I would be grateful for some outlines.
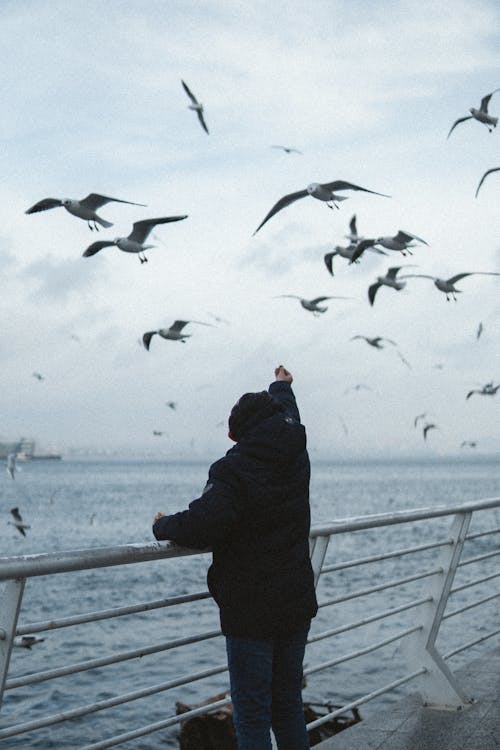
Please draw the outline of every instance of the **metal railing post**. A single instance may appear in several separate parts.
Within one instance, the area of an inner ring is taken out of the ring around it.
[[[314,576],[314,584],[316,588],[317,586],[321,572],[321,571],[328,546],[330,537],[331,536],[327,535],[314,537],[310,550],[310,555]]]
[[[455,515],[450,530],[451,544],[441,552],[439,563],[443,571],[430,579],[429,593],[433,598],[424,606],[422,628],[408,641],[407,656],[412,666],[425,667],[425,672],[419,679],[419,689],[425,705],[429,707],[456,709],[472,702],[459,684],[435,646],[443,616],[462,551],[472,515],[471,511]]]
[[[6,581],[3,594],[0,598],[0,710],[1,708],[3,696],[16,629],[26,578],[19,578]]]

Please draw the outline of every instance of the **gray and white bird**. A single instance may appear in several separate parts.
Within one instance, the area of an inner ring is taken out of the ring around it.
[[[350,263],[359,263],[359,259],[353,260],[359,246],[359,243],[352,243],[346,247],[340,246],[335,246],[334,250],[324,255],[324,262],[329,272],[332,276],[334,275],[333,268],[333,259],[336,255],[348,259]],[[382,255],[386,255],[388,254],[376,247],[370,245],[367,249]]]
[[[299,295],[285,294],[283,295],[279,295],[275,298],[291,298],[298,299],[302,307],[307,310],[312,312],[316,316],[321,313],[326,312],[328,308],[325,306],[320,306],[321,303],[331,299],[350,299],[346,297],[330,296],[321,296],[310,300],[302,298]]]
[[[473,449],[477,447],[477,443],[478,442],[474,441],[465,440],[461,443],[460,448],[471,448]]]
[[[283,151],[288,154],[293,153],[301,154],[303,153],[299,150],[295,148],[281,145],[273,145],[270,147],[277,149],[279,149]]]
[[[402,267],[391,267],[384,276],[378,276],[377,281],[368,288],[368,296],[370,304],[373,306],[378,289],[382,286],[390,287],[397,291],[402,290],[406,285],[406,281],[399,280],[396,278],[398,273]]]
[[[375,245],[379,245],[387,249],[402,253],[402,255],[412,254],[411,249],[416,246],[410,243],[415,240],[424,244],[429,245],[426,241],[419,237],[403,230],[399,230],[397,234],[393,236],[386,236],[370,239],[366,239],[362,240],[358,243],[356,251],[353,256],[351,262],[355,262],[362,254],[365,250],[370,248]]]
[[[91,244],[83,253],[83,257],[89,257],[94,255],[106,247],[116,246],[121,250],[125,252],[138,254],[141,264],[148,261],[144,254],[145,250],[152,248],[155,245],[146,245],[144,244],[152,229],[156,226],[160,224],[175,222],[186,219],[188,215],[180,215],[142,220],[134,223],[132,232],[126,237],[118,237],[111,241],[98,241]]]
[[[43,375],[41,373],[37,372],[33,372],[31,376],[35,378],[39,381],[43,381],[45,379]]]
[[[37,636],[29,635],[24,635],[14,639],[13,645],[17,647],[23,647],[21,648],[31,649],[33,645],[39,643],[44,642],[45,638],[41,638]]]
[[[144,347],[149,351],[151,339],[156,334],[165,339],[169,340],[185,342],[186,339],[192,335],[187,333],[183,332],[185,326],[190,323],[195,323],[207,326],[211,326],[211,324],[198,321],[192,321],[177,320],[168,328],[161,328],[157,330],[144,333],[142,339]]]
[[[447,139],[457,125],[470,119],[475,119],[488,127],[489,132],[492,132],[493,128],[495,128],[498,122],[498,118],[491,116],[488,112],[488,108],[489,102],[493,94],[500,90],[498,88],[486,95],[481,99],[481,103],[479,109],[473,108],[469,108],[470,115],[457,119],[453,124],[448,134]]]
[[[492,168],[487,170],[483,175],[480,181],[476,190],[475,196],[477,199],[478,193],[486,177],[490,174],[497,171],[500,171],[500,167],[495,167],[497,168]]]
[[[493,275],[500,276],[500,273],[494,272],[467,272],[458,274],[447,279],[443,279],[441,278],[423,274],[409,274],[399,278],[424,278],[431,279],[438,290],[445,293],[448,302],[451,294],[452,299],[456,301],[456,294],[462,291],[455,288],[455,284],[461,279],[471,275]]]
[[[427,433],[432,429],[439,429],[437,425],[433,423],[427,423],[423,428],[423,437],[425,441],[427,438]]]
[[[484,323],[480,322],[477,329],[476,334],[476,340],[479,340],[483,332],[484,328],[483,324]]]
[[[9,510],[15,521],[9,521],[8,524],[15,526],[21,535],[26,536],[26,531],[24,530],[31,528],[30,526],[24,523],[21,515],[18,508],[16,507]]]
[[[255,235],[269,219],[281,210],[299,199],[309,196],[325,202],[330,208],[337,207],[337,203],[341,201],[346,200],[348,196],[339,195],[336,191],[347,190],[362,191],[386,197],[390,197],[388,196],[356,185],[352,183],[341,180],[337,180],[332,182],[321,184],[316,182],[309,184],[305,189],[284,196],[275,204],[257,228],[253,234]]]
[[[418,415],[417,415],[414,420],[414,427],[416,428],[418,424],[419,421],[426,418],[427,414],[428,413],[422,413]]]
[[[355,213],[351,218],[349,225],[349,234],[345,235],[346,239],[348,239],[351,243],[356,244],[364,238],[358,234],[357,225],[357,218]]]
[[[497,392],[500,387],[500,384],[495,386],[492,381],[484,385],[483,385],[481,389],[474,389],[468,392],[466,396],[467,401],[473,394],[494,396]]]
[[[7,456],[7,461],[6,468],[7,472],[11,479],[15,479],[16,465],[16,453],[9,453]]]
[[[24,213],[31,214],[63,206],[70,214],[87,221],[89,229],[98,231],[98,224],[106,228],[113,226],[113,224],[99,217],[96,212],[100,207],[110,202],[115,202],[139,206],[145,205],[101,195],[96,193],[92,193],[80,200],[70,199],[62,199],[46,198],[38,202]]]
[[[204,108],[202,104],[198,101],[185,82],[181,78],[181,82],[184,89],[191,101],[191,103],[188,108],[196,112],[200,123],[203,128],[208,135],[209,133],[206,123],[204,119]]]
[[[396,342],[387,338],[381,337],[380,336],[374,337],[369,337],[362,335],[354,335],[350,340],[360,339],[364,340],[371,346],[378,349],[384,349],[384,342],[397,346]]]

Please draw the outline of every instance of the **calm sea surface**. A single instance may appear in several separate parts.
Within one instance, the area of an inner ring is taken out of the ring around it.
[[[23,463],[14,481],[1,475],[0,556],[7,556],[151,541],[152,518],[157,511],[179,511],[203,491],[209,462],[192,464],[123,460],[66,460]],[[313,525],[345,517],[440,505],[453,505],[500,495],[500,461],[469,458],[462,460],[420,463],[382,462],[347,464],[315,463],[312,468],[311,499]],[[209,555],[37,578],[27,581],[19,625],[204,590]],[[163,682],[225,662],[224,642],[221,637],[183,648],[177,648],[6,692],[0,720],[0,727],[59,712]],[[217,608],[210,600],[43,633],[45,640],[30,650],[15,648],[11,661],[10,677],[135,649],[218,628]],[[227,689],[226,673],[24,736],[3,741],[2,747],[27,750],[78,747],[161,720],[175,712],[175,700],[193,704]],[[405,659],[394,644],[371,654],[362,660],[356,659],[309,676],[304,698],[341,704],[379,687],[382,669],[386,683],[405,674]],[[354,559],[374,553],[381,548],[396,549],[418,545],[444,534],[449,521],[434,521],[333,537],[326,562]],[[322,601],[432,567],[434,552],[428,551],[417,560],[411,555],[323,576],[317,596]],[[405,586],[339,605],[322,607],[310,630],[312,635],[423,595],[426,579],[412,588]],[[364,628],[310,645],[306,654],[306,666],[313,666],[381,639],[394,630],[410,626],[416,615],[414,610],[368,629]],[[447,622],[440,644],[444,653],[498,625],[498,604]],[[145,749],[178,747],[176,727],[128,743],[125,747]],[[477,518],[472,530],[500,525],[500,511],[494,509]],[[11,507],[18,507],[29,528],[25,539],[9,523]],[[496,549],[496,537],[482,537],[474,547],[473,555]],[[398,698],[408,687],[363,708],[363,716]],[[474,650],[449,662],[452,669],[473,657]],[[495,572],[495,559],[483,566],[485,573]],[[476,594],[489,593],[487,586]]]

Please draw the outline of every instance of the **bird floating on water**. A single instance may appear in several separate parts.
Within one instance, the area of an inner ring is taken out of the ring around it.
[[[331,296],[322,296],[310,300],[302,298],[297,295],[287,294],[279,295],[275,298],[291,298],[298,299],[302,307],[307,310],[312,312],[316,316],[321,313],[326,312],[328,308],[324,306],[320,306],[320,303],[332,299],[351,299],[347,297]]]
[[[26,531],[24,530],[31,528],[30,526],[24,523],[21,515],[18,508],[16,507],[10,510],[11,515],[13,516],[14,520],[13,522],[9,521],[8,524],[15,526],[21,535],[26,536]]]
[[[480,181],[476,190],[475,196],[477,199],[478,193],[486,177],[490,174],[497,171],[500,171],[500,167],[496,167],[494,168],[488,169],[483,175]]]
[[[183,342],[184,344],[186,339],[192,335],[187,333],[183,332],[183,328],[190,323],[195,323],[207,326],[211,326],[211,324],[198,321],[192,321],[177,320],[168,328],[162,328],[157,330],[144,333],[142,338],[144,347],[149,351],[151,339],[156,334],[165,339]]]
[[[208,135],[209,133],[203,114],[204,110],[203,105],[198,101],[185,82],[181,78],[181,82],[184,89],[191,101],[191,103],[188,108],[196,112],[200,123],[203,128]]]
[[[334,191],[345,190],[350,190],[367,192],[385,197],[389,196],[356,185],[352,183],[341,180],[337,180],[332,182],[321,184],[316,182],[309,184],[305,189],[284,196],[275,204],[257,228],[253,234],[255,235],[269,219],[281,210],[299,199],[309,196],[325,202],[330,208],[337,207],[337,203],[348,198],[347,196],[339,195]]]
[[[471,119],[475,119],[488,127],[490,133],[496,126],[499,118],[491,116],[488,112],[488,108],[489,102],[493,94],[500,90],[497,88],[492,92],[484,96],[481,100],[480,109],[472,108],[469,109],[470,115],[457,119],[453,124],[448,134],[447,139],[449,137],[456,126],[465,121]]]
[[[412,240],[418,241],[428,246],[426,241],[419,237],[403,230],[399,230],[395,236],[386,236],[370,239],[364,239],[359,242],[351,260],[351,263],[356,261],[363,253],[367,249],[371,248],[375,245],[379,245],[389,250],[399,252],[403,255],[412,254],[411,249],[416,246],[412,244]]]
[[[70,199],[62,199],[46,198],[38,202],[24,213],[31,214],[63,206],[71,214],[86,221],[90,229],[98,231],[97,223],[106,228],[113,226],[113,224],[99,217],[96,212],[98,208],[110,202],[115,202],[144,207],[145,204],[136,203],[106,196],[94,193],[92,193],[80,200]]]
[[[474,389],[468,392],[466,396],[467,401],[473,394],[494,396],[497,392],[500,387],[500,384],[495,386],[492,381],[482,386],[481,390]]]
[[[495,275],[500,276],[500,273],[496,272],[466,272],[464,273],[458,274],[447,279],[444,279],[424,274],[409,274],[400,278],[424,278],[431,279],[438,290],[445,293],[447,302],[449,299],[450,294],[455,302],[456,300],[456,294],[462,291],[455,288],[455,284],[461,279],[471,275]]]
[[[157,225],[174,222],[186,219],[188,215],[181,215],[179,216],[173,216],[142,220],[134,223],[132,232],[126,237],[118,237],[111,241],[98,241],[91,244],[83,253],[83,257],[89,257],[94,255],[105,247],[116,246],[121,250],[125,252],[138,254],[141,264],[148,261],[144,254],[146,250],[155,246],[144,244],[152,229]]]

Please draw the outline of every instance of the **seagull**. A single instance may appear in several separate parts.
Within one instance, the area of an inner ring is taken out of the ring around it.
[[[373,306],[376,294],[379,288],[384,285],[392,288],[398,291],[402,289],[406,286],[406,281],[397,281],[396,277],[399,271],[403,267],[390,267],[385,276],[378,276],[377,281],[368,288],[368,295],[370,304]]]
[[[426,241],[419,237],[403,230],[399,230],[397,234],[391,237],[387,236],[371,239],[366,239],[359,242],[351,262],[355,262],[362,254],[365,250],[375,245],[380,245],[387,249],[400,252],[404,255],[408,254],[412,254],[410,248],[416,247],[410,243],[414,240],[421,242],[426,245],[429,245]]]
[[[380,349],[384,349],[384,344],[381,342],[386,342],[392,345],[397,345],[395,341],[382,337],[378,336],[373,338],[367,337],[363,335],[355,335],[349,340],[361,339],[365,340],[369,345],[375,348]]]
[[[99,217],[96,212],[97,209],[109,202],[116,202],[139,206],[145,206],[141,204],[114,198],[92,193],[80,200],[70,199],[62,199],[47,198],[38,202],[25,212],[27,214],[35,213],[62,206],[71,214],[86,221],[90,229],[98,231],[97,223],[106,228],[110,228],[113,224]]]
[[[338,208],[337,203],[348,198],[347,196],[339,195],[334,192],[338,190],[351,190],[367,192],[385,197],[389,196],[358,186],[352,183],[341,180],[337,180],[332,182],[322,184],[314,182],[310,184],[304,189],[284,196],[277,202],[257,228],[253,234],[255,235],[267,221],[279,211],[297,200],[305,197],[309,195],[319,200],[326,202],[331,209],[334,205]]]
[[[302,152],[296,148],[279,145],[272,145],[271,147],[276,149],[280,149],[287,153],[288,154],[293,153],[302,154]]]
[[[359,263],[358,259],[352,260],[360,244],[352,243],[346,247],[339,246],[335,246],[334,250],[324,255],[324,261],[330,274],[333,276],[333,258],[338,255],[347,259],[352,263]],[[388,255],[385,252],[371,245],[365,249],[369,249],[379,254]]]
[[[491,173],[498,171],[500,171],[500,167],[495,167],[497,168],[492,168],[486,171],[483,175],[480,181],[476,191],[475,195],[476,199],[479,191],[479,190],[483,183],[486,177]]]
[[[350,233],[344,236],[352,243],[356,244],[364,238],[358,235],[357,226],[357,221],[355,213],[351,219],[349,225]]]
[[[166,406],[167,406],[172,410],[176,410],[177,406],[177,402],[173,401],[168,401],[167,403],[166,401]]]
[[[350,299],[346,297],[330,296],[323,296],[310,300],[305,299],[300,297],[296,295],[284,294],[286,295],[279,295],[275,298],[294,298],[299,300],[303,308],[307,310],[312,312],[316,316],[327,311],[328,307],[320,307],[320,303],[332,299]]]
[[[14,518],[14,522],[7,522],[11,525],[15,526],[18,530],[21,535],[26,536],[25,530],[30,528],[30,526],[24,523],[20,513],[17,507],[10,509],[10,512]]]
[[[156,436],[163,436],[163,431],[153,430],[153,435]]]
[[[144,333],[142,338],[144,347],[149,351],[150,344],[152,337],[156,334],[165,339],[180,341],[185,344],[185,339],[193,334],[183,333],[182,329],[189,323],[196,323],[207,326],[211,326],[211,324],[198,321],[189,321],[177,320],[168,328],[162,328],[157,330]]]
[[[462,442],[460,447],[462,448],[466,447],[471,448],[476,448],[477,446],[477,442],[475,441],[468,441],[466,440]]]
[[[487,126],[490,133],[496,126],[499,119],[488,114],[488,104],[493,94],[500,90],[500,89],[496,89],[492,92],[484,96],[481,100],[480,109],[472,108],[469,109],[470,115],[457,119],[452,126],[448,134],[447,139],[449,137],[456,126],[465,121],[471,119],[475,119]]]
[[[19,647],[28,648],[26,649],[31,649],[33,645],[37,643],[44,642],[45,638],[40,638],[36,636],[30,635],[24,635],[19,638],[14,639],[13,645]]]
[[[209,132],[203,116],[204,109],[202,104],[198,101],[189,88],[185,82],[181,79],[182,86],[190,99],[192,103],[187,107],[196,112],[201,125],[207,134],[209,134]]]
[[[464,278],[471,275],[500,275],[500,273],[494,272],[465,272],[446,279],[423,274],[410,274],[399,278],[427,278],[432,280],[437,288],[442,292],[446,294],[446,300],[449,301],[449,294],[456,301],[455,293],[461,293],[462,290],[455,289],[455,283]]]
[[[37,372],[33,372],[32,375],[33,378],[34,376],[37,380],[42,381],[45,379],[43,375],[40,374],[42,373]]]
[[[477,329],[476,336],[476,338],[478,341],[484,329],[482,322],[480,322]]]
[[[6,468],[7,472],[11,478],[11,479],[15,479],[16,463],[16,454],[14,453],[9,453],[7,457],[7,463]]]
[[[414,427],[416,428],[418,424],[418,423],[421,419],[425,419],[425,418],[427,415],[427,413],[424,413],[417,415],[414,420]]]
[[[438,429],[438,426],[432,423],[429,423],[425,425],[423,429],[423,436],[424,440],[426,440],[428,431],[431,429]]]
[[[500,387],[500,384],[495,386],[494,386],[492,382],[486,384],[479,390],[475,389],[468,392],[466,396],[467,401],[473,394],[485,395],[489,395],[494,396]]]
[[[121,251],[138,254],[141,264],[148,261],[144,254],[145,250],[154,246],[152,245],[143,245],[152,230],[156,225],[178,221],[186,219],[188,215],[181,215],[179,216],[174,216],[142,220],[134,223],[132,232],[126,237],[120,237],[116,238],[112,241],[100,241],[92,243],[83,253],[83,257],[89,257],[94,255],[104,248],[110,246],[116,245]]]

